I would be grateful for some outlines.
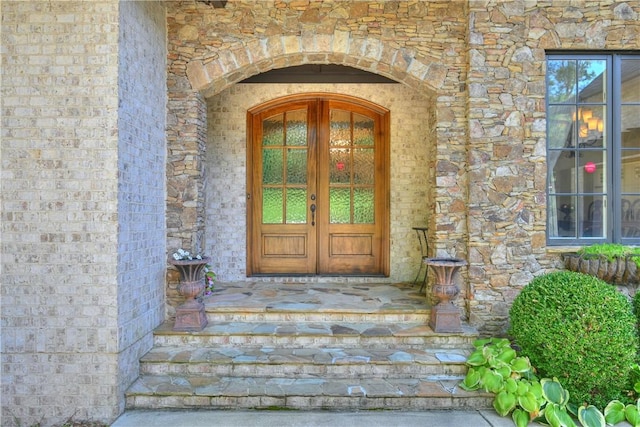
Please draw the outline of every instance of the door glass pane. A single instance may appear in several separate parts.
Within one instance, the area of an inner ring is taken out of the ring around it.
[[[576,163],[575,152],[571,151],[553,151],[550,156],[550,164],[552,165],[551,186],[551,191],[554,193],[576,193],[576,175],[575,171],[576,167]]]
[[[350,223],[351,203],[351,192],[349,188],[344,188],[330,187],[330,223],[341,223],[343,224]]]
[[[307,113],[306,109],[290,111],[286,115],[286,145],[291,146],[302,146],[307,145]]]
[[[270,148],[268,149],[263,149],[263,184],[283,184],[283,153],[281,148]]]
[[[588,197],[584,197],[581,207],[582,218],[581,227],[581,231],[579,237],[594,237],[598,238],[605,237],[606,233],[606,227],[603,225],[606,224],[606,196],[590,196]]]
[[[575,238],[577,230],[576,223],[576,216],[577,198],[574,196],[550,196],[550,206],[556,206],[556,209],[550,209],[549,215],[550,231],[550,237],[556,237]]]
[[[577,60],[549,60],[547,63],[547,74],[548,78],[547,83],[548,99],[550,103],[565,103],[563,102],[575,103],[576,99],[576,78]]]
[[[562,148],[567,147],[574,148],[576,144],[575,127],[574,127],[577,108],[573,105],[558,105],[549,107],[548,126],[548,139],[549,149]]]
[[[287,184],[306,184],[307,180],[307,149],[287,149]]]
[[[284,127],[283,122],[284,116],[283,114],[279,114],[266,119],[263,122],[263,138],[262,142],[263,146],[276,145],[283,145],[284,137]]]
[[[593,106],[584,107],[578,108],[578,140],[579,148],[602,147],[606,145],[606,138],[604,138],[606,133],[605,124],[605,117],[606,111],[603,106]]]
[[[621,128],[622,132],[621,139],[623,148],[640,148],[640,105],[627,105],[621,107]]]
[[[591,60],[578,60],[577,78],[578,84],[578,103],[601,103],[605,102],[605,89],[607,81],[606,72],[606,60],[602,59],[595,59]]]
[[[263,203],[262,222],[265,224],[278,224],[283,223],[283,193],[281,188],[267,188],[263,188]]]
[[[621,90],[622,102],[640,102],[640,59],[625,59],[621,61]],[[636,116],[639,121],[640,117]]]
[[[372,185],[374,182],[374,149],[354,149],[354,184],[367,184]]]
[[[365,223],[374,223],[374,192],[372,188],[354,188],[354,223],[362,224]]]
[[[582,155],[579,159],[580,168],[579,171],[579,193],[604,193],[606,190],[606,161],[605,152],[600,150],[595,150],[593,151],[582,151]]]
[[[286,223],[290,224],[295,223],[306,223],[306,216],[307,212],[306,205],[306,189],[302,188],[287,188],[286,209]]]
[[[351,113],[348,111],[332,109],[330,112],[330,146],[347,146],[351,145]]]
[[[374,146],[374,122],[371,118],[357,114],[354,114],[354,127],[353,136],[355,145],[363,145]]]
[[[351,161],[350,156],[351,148],[332,148],[330,151],[330,163],[329,168],[330,182],[331,184],[340,183],[349,184],[351,181]]]
[[[640,193],[640,149],[627,149],[622,151],[621,180],[622,178],[621,187],[623,193]]]

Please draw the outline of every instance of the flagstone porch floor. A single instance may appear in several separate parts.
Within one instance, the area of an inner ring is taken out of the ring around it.
[[[393,312],[414,313],[424,313],[428,311],[426,295],[418,292],[419,287],[410,283],[347,283],[324,282],[320,283],[306,282],[257,282],[228,283],[217,285],[213,294],[205,300],[208,307],[215,306],[217,310],[225,310],[234,311],[238,309],[261,311],[278,311],[332,313],[340,312],[363,313],[389,313]]]

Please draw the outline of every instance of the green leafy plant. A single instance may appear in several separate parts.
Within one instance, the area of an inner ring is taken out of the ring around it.
[[[633,313],[636,318],[638,325],[640,325],[640,292],[637,292],[632,299],[632,305]]]
[[[604,415],[596,406],[583,404],[579,407],[570,403],[570,394],[557,379],[543,378],[539,380],[535,375],[535,370],[527,357],[519,356],[509,340],[502,338],[490,338],[474,341],[474,352],[467,358],[468,373],[460,384],[461,388],[470,391],[481,389],[494,394],[493,408],[502,417],[510,415],[516,427],[526,427],[531,421],[556,427],[576,427],[580,425],[584,427],[603,427],[607,424],[614,425],[626,420],[634,427],[640,427],[640,399],[633,405],[625,405],[617,400],[611,401],[605,409]]]
[[[537,277],[516,297],[510,311],[510,332],[524,355],[528,357],[541,375],[549,378],[557,377],[571,394],[573,404],[578,405],[587,402],[601,408],[614,399],[624,400],[624,390],[629,387],[631,370],[638,354],[638,338],[636,330],[636,320],[633,315],[629,301],[613,287],[593,276],[569,271],[561,271]]]
[[[614,425],[626,420],[628,422],[634,427],[640,427],[640,399],[638,399],[635,404],[630,404],[626,405],[617,400],[611,401],[605,408],[604,414],[607,424]]]
[[[581,248],[577,253],[578,255],[587,256],[601,256],[612,262],[616,258],[623,258],[628,257],[632,259],[640,269],[640,247],[634,247],[610,243],[603,243],[601,244],[594,244]]]
[[[540,384],[537,380],[528,358],[524,357],[518,357],[509,340],[495,338],[474,341],[475,351],[470,355],[466,362],[469,367],[466,377],[460,385],[464,389],[470,391],[482,389],[496,395],[492,406],[500,416],[505,416],[513,411],[513,419],[517,426],[526,426],[531,419],[538,416],[542,402],[542,392]]]

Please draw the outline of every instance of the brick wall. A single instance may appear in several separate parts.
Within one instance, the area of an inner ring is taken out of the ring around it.
[[[118,123],[118,310],[118,367],[119,371],[117,396],[120,411],[124,409],[123,395],[126,389],[139,375],[139,358],[152,347],[152,331],[165,319],[165,279],[167,263],[166,234],[166,186],[165,182],[166,162],[166,19],[164,5],[160,2],[120,2],[120,30],[118,94],[119,98]]]
[[[2,425],[60,424],[67,419],[112,421],[124,407],[124,389],[136,376],[137,356],[149,345],[151,328],[162,318],[165,256],[162,172],[164,168],[164,9],[157,4],[109,1],[93,2],[2,2],[3,77],[2,82],[2,276]],[[119,64],[134,68],[119,75]],[[119,35],[127,51],[119,52]],[[141,59],[150,55],[146,71]]]

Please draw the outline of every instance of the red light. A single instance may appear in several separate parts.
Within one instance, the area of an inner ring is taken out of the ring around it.
[[[586,163],[585,162],[584,168],[585,172],[589,174],[591,174],[595,172],[596,170],[596,165],[594,162],[590,162],[590,161]]]
[[[336,164],[336,168],[340,171],[344,170],[345,165],[344,162],[337,162]]]

